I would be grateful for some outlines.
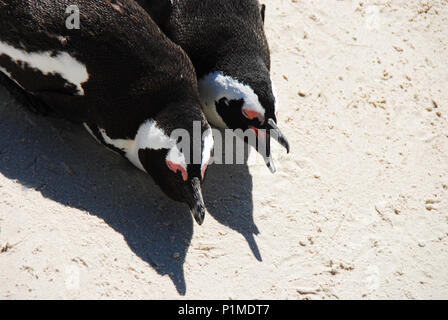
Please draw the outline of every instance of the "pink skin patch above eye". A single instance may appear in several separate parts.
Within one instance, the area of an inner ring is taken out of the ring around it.
[[[264,116],[260,113],[256,111],[245,109],[247,108],[243,108],[242,111],[242,112],[246,118],[252,120],[256,118],[262,123],[264,122]]]
[[[179,171],[181,171],[184,182],[188,180],[188,174],[186,170],[181,165],[173,163],[172,161],[166,161],[168,168],[175,173],[176,173]]]

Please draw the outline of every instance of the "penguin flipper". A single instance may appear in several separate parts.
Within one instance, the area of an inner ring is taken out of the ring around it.
[[[75,97],[71,93],[67,93],[58,91],[48,90],[44,91],[40,91],[35,93],[35,95],[44,105],[51,106],[51,110],[55,113],[54,114],[64,118],[70,121],[77,122],[85,122],[85,118],[82,106],[83,104],[76,95]]]
[[[46,116],[52,113],[51,107],[50,108],[37,98],[31,94],[27,92],[12,80],[8,76],[1,72],[0,73],[0,85],[6,88],[11,95],[21,104],[27,108],[32,112],[39,115]]]

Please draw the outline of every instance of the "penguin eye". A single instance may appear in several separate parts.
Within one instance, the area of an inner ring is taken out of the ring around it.
[[[185,168],[180,165],[168,160],[166,160],[166,163],[169,169],[175,173],[176,173],[179,171],[181,172],[183,180],[186,181],[188,180],[188,174]]]
[[[220,104],[222,104],[226,106],[227,107],[229,107],[229,101],[228,99],[224,97],[225,98],[221,98],[218,102]]]

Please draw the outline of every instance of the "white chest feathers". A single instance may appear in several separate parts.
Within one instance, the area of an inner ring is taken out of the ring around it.
[[[69,83],[74,85],[77,89],[77,95],[84,95],[82,84],[88,81],[89,77],[86,66],[65,52],[61,52],[55,53],[50,51],[34,52],[28,52],[25,50],[16,48],[0,40],[0,55],[5,55],[18,65],[23,68],[26,66],[32,69],[38,70],[45,75],[59,75]],[[11,74],[5,68],[0,66],[0,70],[9,77],[12,78]]]
[[[261,104],[257,95],[251,87],[229,76],[225,75],[221,72],[213,72],[200,79],[198,83],[200,95],[205,108],[204,112],[209,122],[218,127],[227,128],[227,125],[219,114],[216,108],[216,103],[223,98],[227,98],[229,100],[244,100],[243,108],[250,111],[253,111],[264,116],[265,114],[265,110]],[[235,116],[241,116],[239,114]]]

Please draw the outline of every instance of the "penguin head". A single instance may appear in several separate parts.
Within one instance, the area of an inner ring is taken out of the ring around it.
[[[198,85],[207,120],[213,125],[222,128],[252,130],[257,137],[256,148],[264,158],[271,171],[275,173],[275,167],[270,154],[270,139],[274,138],[289,151],[289,143],[277,126],[277,102],[270,75],[271,64],[269,47],[264,28],[265,15],[266,7],[257,1],[252,1],[242,1],[229,5],[227,1],[206,1],[203,6],[193,6],[195,10],[191,10],[176,3],[173,7],[172,20],[176,26],[167,28],[167,34],[188,53],[195,66],[199,81]]]
[[[174,200],[186,203],[197,223],[201,225],[204,220],[206,210],[202,194],[201,187],[205,179],[208,165],[211,158],[213,146],[213,138],[211,128],[203,117],[192,118],[187,115],[180,116],[172,110],[145,124],[144,129],[140,128],[137,138],[138,159],[142,167],[154,180],[167,195]]]
[[[272,137],[279,142],[289,153],[290,147],[286,138],[277,126],[278,108],[278,102],[276,98],[275,89],[267,71],[263,72],[258,69],[246,74],[246,76],[232,76],[223,72],[213,72],[201,78],[199,82],[199,90],[205,107],[204,112],[208,120],[214,125],[221,128],[240,129],[244,131],[251,130],[255,133],[257,139],[255,147],[259,153],[263,156],[268,167],[274,174],[275,168],[270,152],[270,141]]]

